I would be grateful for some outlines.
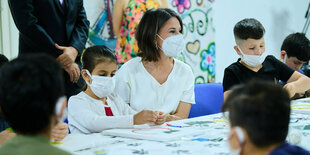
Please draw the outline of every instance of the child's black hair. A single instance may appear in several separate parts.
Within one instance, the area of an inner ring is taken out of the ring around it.
[[[3,64],[9,61],[7,57],[5,55],[1,54],[0,55],[0,68],[1,68]]]
[[[0,74],[0,103],[2,112],[6,120],[13,129],[19,134],[34,135],[51,129],[50,125],[52,116],[55,115],[55,106],[58,99],[64,95],[64,84],[61,66],[57,63],[55,59],[49,56],[40,54],[41,55],[24,55],[4,64],[1,69]]]
[[[296,57],[298,60],[303,61],[309,61],[310,59],[310,42],[308,38],[302,33],[294,33],[289,35],[288,35],[283,42],[282,47],[281,45],[281,50],[283,50],[287,53],[287,57]]]
[[[234,30],[234,35],[236,40],[246,40],[250,38],[251,39],[256,39],[256,40],[260,39],[264,36],[265,30],[262,24],[257,20],[253,18],[247,18],[238,22],[235,26],[233,32]]]
[[[107,61],[111,62],[115,62],[117,65],[117,59],[113,51],[111,50],[107,47],[103,45],[95,45],[97,46],[88,47],[84,52],[82,56],[82,63],[83,69],[86,69],[91,73],[97,64]]]
[[[286,142],[285,141],[288,132],[288,128],[290,117],[290,100],[288,92],[281,86],[276,84],[257,80],[253,80],[248,83],[244,85],[238,86],[232,89],[232,92],[228,96],[222,108],[223,111],[229,111],[229,120],[232,127],[238,126],[244,128],[253,144],[258,147],[265,147],[274,144]]]

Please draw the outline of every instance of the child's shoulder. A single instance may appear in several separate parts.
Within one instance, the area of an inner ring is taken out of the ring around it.
[[[89,97],[88,96],[88,95],[82,91],[76,95],[71,96],[68,101],[69,102],[75,100],[75,101],[78,100],[84,100]]]
[[[240,69],[242,66],[242,64],[238,61],[241,59],[238,59],[238,60],[227,67],[226,66],[225,70],[229,70],[233,71],[240,70]]]

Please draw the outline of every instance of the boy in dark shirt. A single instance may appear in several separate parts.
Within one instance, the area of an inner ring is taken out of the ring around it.
[[[310,155],[310,153],[302,148],[285,142],[288,132],[290,116],[290,100],[288,92],[279,85],[274,84],[271,82],[253,80],[245,85],[241,85],[233,88],[231,93],[228,96],[223,106],[223,111],[224,111],[229,113],[223,113],[227,116],[230,123],[230,135],[228,140],[230,145],[231,151],[236,154],[245,155],[257,154],[266,155]]]
[[[283,42],[281,48],[281,58],[283,62],[291,68],[302,73],[302,71],[300,70],[303,64],[304,64],[310,60],[310,42],[308,38],[302,33],[295,33],[288,35]]]
[[[310,60],[310,42],[308,38],[302,33],[294,33],[289,35],[288,35],[283,42],[281,48],[281,61],[291,68],[303,74],[305,74],[301,69],[302,65],[306,63]],[[310,95],[310,91],[309,90],[304,93],[299,93],[294,96],[294,98],[307,97]],[[285,84],[284,82],[280,81],[281,84]]]
[[[237,23],[234,28],[234,35],[236,43],[235,50],[240,57],[237,61],[229,66],[225,69],[223,82],[224,92],[224,100],[229,93],[232,86],[244,83],[254,78],[263,80],[272,81],[276,83],[280,80],[288,83],[284,86],[288,91],[290,96],[293,97],[296,93],[300,93],[310,89],[310,79],[307,77],[295,71],[274,57],[270,55],[266,57],[265,49],[265,45],[264,36],[265,30],[261,23],[255,19],[251,18],[249,19],[245,19]]]

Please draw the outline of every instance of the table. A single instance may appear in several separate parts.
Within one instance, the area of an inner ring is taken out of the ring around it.
[[[227,155],[229,154],[228,136],[229,128],[228,123],[221,113],[204,116],[188,119],[171,122],[170,124],[190,123],[193,130],[203,130],[204,133],[197,135],[193,135],[181,137],[180,139],[168,142],[159,142],[153,141],[132,139],[113,136],[109,136],[97,133],[87,135],[79,134],[70,134],[63,140],[61,144],[55,146],[68,151],[74,154],[81,155],[136,155],[171,155],[175,154],[198,155],[202,154]],[[287,140],[299,143],[298,145],[310,151],[310,98],[309,98],[292,101],[292,109],[289,134]],[[297,139],[296,136],[296,130],[297,132]]]

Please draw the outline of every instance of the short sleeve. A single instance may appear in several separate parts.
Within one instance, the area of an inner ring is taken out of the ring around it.
[[[237,78],[231,69],[227,68],[226,68],[224,72],[223,84],[223,88],[224,92],[231,89],[233,86],[239,83]]]
[[[116,82],[115,93],[116,93],[122,98],[125,103],[130,103],[130,98],[131,90],[130,83],[128,78],[130,77],[129,72],[127,70],[128,68],[124,66],[120,69],[120,70],[116,72],[115,78]]]
[[[181,101],[184,102],[188,103],[195,104],[195,101],[194,86],[195,81],[194,76],[192,71],[189,67],[188,71],[189,69],[188,73],[188,77],[186,81],[185,88],[183,92],[181,97]]]

